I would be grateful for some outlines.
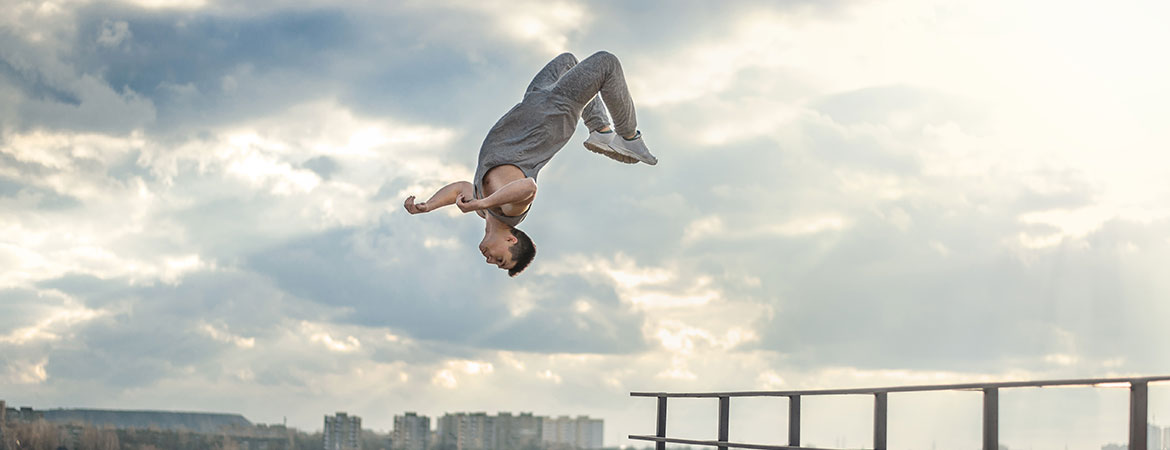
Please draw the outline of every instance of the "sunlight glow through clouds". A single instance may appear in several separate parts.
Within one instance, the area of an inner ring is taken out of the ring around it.
[[[443,178],[463,175],[467,168],[460,166],[451,166],[441,161],[435,149],[444,147],[454,140],[456,133],[450,129],[402,123],[389,119],[360,117],[332,100],[309,102],[289,108],[279,114],[250,121],[220,132],[218,138],[210,144],[215,150],[213,158],[207,158],[207,144],[193,142],[185,144],[176,152],[150,154],[144,158],[155,172],[169,177],[176,176],[180,161],[193,161],[204,170],[214,170],[216,166],[226,167],[229,171],[256,182],[271,184],[286,194],[291,187],[306,192],[317,188],[322,180],[316,173],[298,166],[311,158],[325,156],[335,158],[344,170],[336,181],[367,189],[379,186],[389,170],[393,173],[417,179],[421,176]]]
[[[510,351],[501,351],[497,353],[501,362],[508,367],[510,367],[514,370],[521,372],[525,371],[526,365],[523,361],[518,358],[516,354]]]
[[[743,343],[756,341],[760,338],[754,331],[740,327],[734,327],[730,329],[722,336],[718,336],[707,330],[690,326],[682,322],[671,320],[664,320],[659,322],[659,327],[656,336],[664,348],[674,354],[683,356],[692,354],[698,345],[714,348],[726,351],[733,349]]]
[[[49,261],[37,252],[28,248],[5,242],[0,242],[0,262],[5,269],[0,275],[0,287],[8,288],[22,286],[26,283],[38,280],[42,278]]]
[[[453,372],[448,369],[442,369],[434,374],[431,380],[432,384],[448,389],[454,389],[458,387],[458,381]]]
[[[1161,201],[1149,188],[1169,176],[1170,155],[1151,151],[1141,143],[1167,136],[1149,125],[1152,118],[1162,116],[1167,93],[1158,80],[1170,76],[1170,63],[1137,50],[1170,38],[1170,31],[1151,20],[1157,12],[1141,13],[1137,24],[1115,19],[1090,3],[1061,4],[1061,20],[1052,21],[1042,38],[1026,18],[1046,16],[1054,4],[1045,2],[1023,5],[1013,2],[960,2],[941,7],[935,2],[915,1],[857,3],[831,19],[767,12],[744,16],[727,34],[702,43],[679,46],[631,74],[631,84],[647,108],[681,103],[734,101],[735,106],[719,119],[698,124],[707,145],[724,145],[758,135],[775,133],[795,117],[813,118],[801,103],[819,96],[876,86],[903,85],[964,99],[987,119],[977,134],[954,123],[925,123],[922,136],[935,138],[939,145],[919,148],[927,173],[960,172],[983,177],[989,169],[1024,174],[1056,164],[1087,173],[1104,191],[1098,200],[1119,209],[1118,217],[1131,218]],[[749,70],[790,72],[808,84],[803,99],[785,102],[779,113],[773,105],[751,105],[754,92],[767,92],[772,87],[735,84],[736,76]],[[1066,214],[1058,224],[1071,236],[1083,236],[1089,222]],[[886,117],[891,131],[916,124],[911,116],[900,118],[895,110]],[[1005,22],[996,12],[1017,7],[1023,11]],[[850,125],[841,132],[871,134],[878,131]],[[1142,7],[1166,11],[1167,6],[1144,3]],[[1170,215],[1165,208],[1155,208],[1159,217]],[[1098,32],[1084,34],[1087,23]],[[958,159],[952,152],[965,148]],[[987,26],[998,31],[987,35]]]
[[[1044,248],[1058,244],[1065,239],[1080,239],[1099,228],[1105,221],[1119,217],[1125,217],[1131,220],[1135,218],[1121,210],[1107,206],[1092,206],[1078,209],[1058,209],[1030,212],[1022,214],[1018,217],[1019,221],[1026,224],[1042,224],[1057,227],[1058,232],[1041,235],[1026,233],[1020,233],[1020,243],[1029,248]],[[1140,220],[1147,217],[1141,217],[1158,213],[1154,211],[1142,211],[1135,214]]]
[[[681,380],[688,381],[694,381],[699,377],[686,367],[685,359],[678,357],[672,357],[670,367],[656,374],[656,377],[660,378]]]
[[[579,313],[584,314],[589,312],[592,308],[591,304],[585,300],[578,300],[574,302],[574,309]]]
[[[774,371],[768,370],[768,371],[761,372],[757,378],[757,389],[766,390],[777,390],[786,386],[786,383],[783,377],[782,377]]]
[[[91,210],[80,223],[53,222],[47,227],[25,228],[26,221],[0,224],[13,241],[0,244],[0,259],[13,261],[0,276],[0,285],[13,286],[75,272],[105,278],[129,277],[135,282],[163,281],[172,285],[191,272],[215,269],[215,261],[205,261],[199,254],[141,254],[111,245],[129,235],[150,239],[142,233],[173,236],[186,234],[165,221],[146,226],[162,209],[181,207],[205,192],[206,188],[177,186],[179,176],[190,177],[190,169],[214,178],[222,172],[251,183],[252,187],[280,196],[298,194],[301,215],[313,222],[343,224],[365,221],[379,212],[362,207],[391,173],[425,173],[449,176],[469,170],[463,166],[446,166],[437,155],[415,158],[405,167],[397,163],[396,154],[424,146],[445,145],[455,136],[451,130],[357,117],[334,102],[313,102],[286,110],[280,117],[264,118],[223,132],[209,141],[193,140],[173,146],[152,142],[139,131],[121,136],[87,133],[55,133],[40,131],[5,135],[1,151],[19,161],[61,170],[61,174],[40,175],[9,165],[0,166],[0,175],[42,186],[63,195],[74,197]],[[103,171],[92,171],[94,160],[105,166],[115,166],[134,151],[142,152],[134,162],[159,177],[152,181],[136,176],[120,180]],[[325,187],[320,176],[298,165],[322,152],[339,159],[343,170]],[[13,216],[44,217],[30,211],[35,204],[17,208]]]
[[[189,10],[202,8],[208,5],[208,1],[204,0],[115,0],[114,3],[118,3],[150,9],[178,9]],[[41,2],[41,9],[50,8],[59,9],[58,5],[63,5],[67,8],[72,8],[90,3],[97,3],[92,0],[57,0],[55,1],[47,1]]]
[[[21,134],[5,134],[0,142],[0,153],[8,154],[17,161],[45,166],[62,172],[40,176],[34,173],[23,173],[16,167],[6,165],[0,166],[0,173],[16,179],[33,179],[37,185],[45,185],[60,193],[84,199],[100,197],[112,188],[116,188],[110,180],[88,173],[93,162],[99,162],[104,165],[112,165],[131,152],[147,145],[148,141],[139,131],[125,136],[116,136],[92,133],[53,133],[39,130]]]
[[[488,362],[465,360],[460,360],[458,361],[452,361],[448,362],[448,366],[456,368],[464,373],[469,375],[490,374],[494,372],[494,365]]]
[[[335,339],[330,335],[326,333],[318,333],[311,336],[310,340],[314,342],[319,342],[324,345],[327,349],[337,352],[351,352],[360,348],[361,344],[359,340],[353,336],[346,336],[343,340]]]
[[[0,380],[5,380],[12,383],[19,384],[37,384],[45,382],[48,378],[48,374],[45,368],[48,362],[47,358],[35,362],[21,361],[12,361],[8,368],[6,376],[0,377]]]
[[[542,379],[547,380],[555,384],[561,384],[563,380],[561,376],[555,373],[548,369],[542,371],[537,374],[538,378]]]
[[[497,31],[516,41],[539,47],[542,51],[554,54],[562,52],[568,47],[570,36],[588,26],[592,20],[585,5],[564,1],[509,1],[459,0],[448,2],[444,6],[475,10],[486,16],[494,22]],[[445,3],[435,2],[441,6]]]
[[[350,352],[359,349],[361,345],[360,341],[353,336],[348,336],[343,340],[336,340],[327,334],[322,333],[311,336],[311,340],[323,343],[328,349],[339,352]]]
[[[651,108],[668,106],[672,104],[695,100],[706,96],[720,93],[732,87],[735,75],[740,71],[750,67],[775,67],[787,64],[781,53],[787,46],[783,41],[792,35],[774,13],[765,13],[744,18],[737,24],[728,27],[736,31],[721,39],[696,45],[668,58],[661,58],[654,64],[642,64],[639,71],[628,74],[631,91],[637,93],[638,104]]]
[[[222,329],[206,322],[202,322],[198,329],[203,333],[215,340],[221,342],[230,343],[240,348],[246,349],[255,347],[255,339],[250,337],[247,338],[233,334],[224,327]]]
[[[61,339],[62,335],[67,334],[70,327],[108,315],[110,311],[88,308],[71,300],[66,300],[65,304],[59,307],[54,307],[48,315],[40,319],[33,325],[16,329],[5,335],[0,335],[0,343],[21,345],[35,341],[53,341]]]
[[[54,233],[57,239],[51,242],[40,242],[35,238],[41,233],[19,231],[9,236],[21,236],[18,240],[22,246],[0,243],[0,262],[8,261],[5,271],[0,276],[0,286],[20,286],[26,283],[61,276],[68,273],[86,274],[105,279],[126,278],[132,283],[149,283],[157,280],[169,284],[176,284],[189,273],[216,269],[216,263],[203,261],[197,254],[176,255],[160,254],[150,255],[151,259],[145,259],[133,254],[120,255],[108,246],[90,244],[91,238],[85,235],[73,236],[63,233]]]
[[[735,120],[723,120],[705,123],[697,130],[699,143],[708,146],[721,146],[734,143],[757,136],[766,135],[781,132],[809,112],[786,104],[774,104],[746,101],[741,101],[736,104],[737,113],[731,113],[722,117],[729,119],[735,116]]]
[[[718,298],[718,292],[709,288],[712,279],[703,276],[693,280],[679,280],[677,270],[664,267],[638,267],[632,258],[618,252],[611,260],[603,259],[589,258],[584,255],[571,255],[561,261],[547,262],[537,270],[541,273],[555,274],[561,273],[593,274],[610,280],[614,285],[621,299],[641,308],[660,308],[686,305],[693,306],[704,304]]]
[[[715,237],[719,239],[751,239],[766,236],[774,236],[795,237],[833,231],[839,231],[848,227],[849,221],[844,217],[833,214],[826,214],[795,218],[779,223],[743,228],[730,234],[726,232],[722,219],[717,214],[693,220],[685,229],[683,239],[683,244],[690,244],[708,237]]]
[[[468,360],[450,360],[445,363],[446,368],[438,370],[431,378],[431,383],[438,386],[449,389],[456,389],[459,385],[459,377],[458,373],[468,376],[486,376],[492,374],[495,370],[494,366],[488,362]]]
[[[127,3],[151,9],[175,8],[176,9],[195,9],[203,7],[207,5],[206,0],[121,0]]]
[[[332,333],[325,329],[326,324],[321,324],[304,321],[299,322],[299,330],[296,334],[307,335],[309,342],[319,343],[332,352],[347,353],[354,352],[361,349],[362,345],[359,339],[352,335],[348,335],[344,338],[334,338]]]
[[[272,153],[281,153],[283,145],[278,141],[264,140],[254,133],[229,135],[227,141],[229,145],[218,152],[220,158],[226,162],[227,171],[238,175],[251,181],[254,186],[271,185],[271,192],[280,195],[293,195],[310,191],[320,183],[320,178],[309,170],[295,169],[290,164]]]

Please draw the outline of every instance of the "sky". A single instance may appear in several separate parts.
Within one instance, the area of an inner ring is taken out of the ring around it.
[[[1170,6],[1156,1],[686,1],[608,2],[455,0],[379,2],[167,0],[4,0],[0,26],[0,397],[11,405],[236,412],[253,421],[317,430],[335,410],[360,415],[365,427],[386,432],[402,412],[504,411],[604,417],[606,445],[639,445],[625,436],[654,433],[654,400],[629,397],[631,391],[777,390],[1168,374],[1170,370],[1170,181],[1170,62],[1164,55]],[[477,249],[483,222],[456,209],[410,217],[401,201],[471,177],[481,139],[545,62],[566,51],[583,58],[602,49],[619,56],[645,140],[661,162],[656,166],[618,164],[584,149],[585,125],[540,174],[539,193],[523,228],[536,242],[537,259],[516,279],[485,263]],[[1126,439],[1127,390],[1082,388],[1001,392],[1001,441],[1012,448],[1092,449]],[[979,448],[979,397],[974,392],[890,395],[890,448]],[[804,444],[868,446],[872,405],[867,397],[805,400]],[[767,443],[784,440],[784,400],[732,401],[732,440]],[[716,406],[712,399],[671,402],[668,429],[672,436],[714,439]],[[1170,426],[1170,386],[1151,387],[1151,420]]]

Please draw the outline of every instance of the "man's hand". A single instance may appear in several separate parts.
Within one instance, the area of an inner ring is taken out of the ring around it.
[[[481,201],[473,198],[471,199],[466,198],[463,194],[458,194],[455,204],[464,213],[481,210],[483,207]]]
[[[415,196],[410,196],[405,199],[404,206],[408,213],[413,215],[416,214],[425,213],[429,211],[428,206],[426,202],[420,202],[416,203],[414,202]]]

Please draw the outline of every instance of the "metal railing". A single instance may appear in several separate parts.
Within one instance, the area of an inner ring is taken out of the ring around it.
[[[1081,379],[978,383],[839,389],[694,393],[632,392],[631,397],[657,397],[657,423],[655,435],[629,435],[630,439],[656,442],[656,450],[665,450],[667,443],[707,446],[716,447],[720,450],[735,448],[762,450],[832,450],[800,446],[801,416],[801,398],[809,396],[852,395],[872,395],[874,399],[873,430],[873,450],[887,450],[887,409],[889,393],[940,391],[983,391],[982,423],[982,449],[987,450],[998,450],[999,408],[999,390],[1009,388],[1062,386],[1129,387],[1130,393],[1129,422],[1129,450],[1147,450],[1148,384],[1155,382],[1170,381],[1170,375],[1145,377]],[[728,436],[730,403],[732,397],[788,397],[788,445],[775,445],[730,442]],[[718,398],[718,435],[716,440],[699,440],[667,437],[666,432],[667,398]]]

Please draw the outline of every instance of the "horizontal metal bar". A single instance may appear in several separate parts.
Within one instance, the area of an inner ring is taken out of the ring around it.
[[[1011,388],[1061,386],[1088,386],[1104,384],[1142,382],[1149,383],[1170,381],[1170,375],[1159,376],[1124,378],[1073,379],[1057,380],[1001,382],[975,383],[885,387],[807,390],[769,391],[713,392],[701,393],[634,392],[629,395],[636,397],[716,398],[721,397],[770,397],[793,396],[873,394],[887,392],[914,392],[960,390],[981,390],[991,388]]]
[[[706,446],[739,448],[759,450],[840,450],[834,449],[770,445],[739,443],[720,441],[683,439],[679,438],[660,438],[653,436],[633,435],[629,435],[628,439],[651,441],[656,442]]]

